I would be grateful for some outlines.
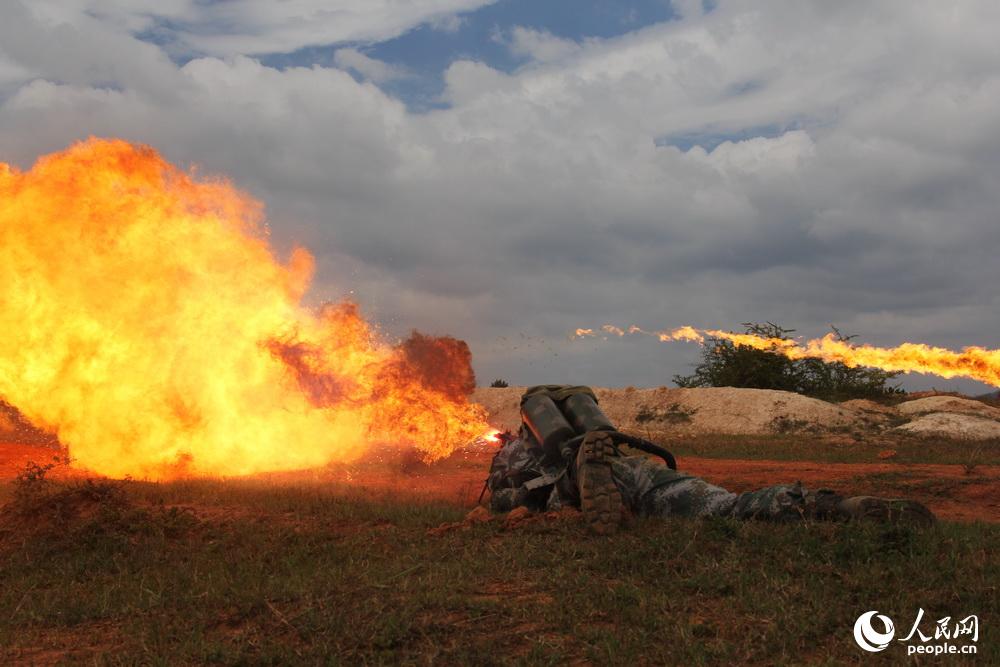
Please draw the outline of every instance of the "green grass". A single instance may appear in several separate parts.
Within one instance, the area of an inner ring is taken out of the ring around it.
[[[678,457],[693,456],[710,458],[759,459],[837,463],[874,463],[883,462],[878,455],[885,450],[895,450],[896,454],[890,460],[895,463],[956,464],[963,465],[1000,465],[1000,440],[976,441],[922,438],[904,436],[882,437],[855,437],[849,434],[836,435],[786,434],[762,436],[699,435],[695,437],[678,437],[652,431],[638,434],[663,444]]]
[[[54,484],[33,500],[16,499],[1,516],[0,555],[0,652],[0,663],[64,660],[103,664],[556,664],[575,661],[596,664],[830,664],[902,661],[902,644],[874,657],[861,652],[850,636],[857,615],[874,608],[908,627],[921,606],[931,619],[977,613],[981,620],[978,663],[1000,662],[1000,527],[946,524],[929,531],[831,524],[775,525],[717,520],[637,520],[614,538],[589,538],[574,521],[549,519],[508,530],[498,521],[432,536],[427,529],[462,517],[460,508],[304,484],[294,487],[244,482],[197,481],[161,485],[136,483],[82,500]],[[176,509],[178,504],[192,504],[196,513]]]

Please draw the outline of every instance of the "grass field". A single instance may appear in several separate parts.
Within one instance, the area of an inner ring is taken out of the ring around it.
[[[518,664],[793,664],[894,663],[905,659],[905,645],[897,644],[878,656],[862,653],[851,637],[857,615],[874,608],[908,629],[920,608],[926,609],[925,633],[939,617],[977,614],[981,620],[978,664],[1000,663],[996,624],[1000,616],[1000,526],[943,522],[929,531],[861,525],[773,525],[722,520],[635,520],[613,539],[588,537],[571,515],[537,518],[509,528],[500,520],[444,531],[430,529],[460,519],[467,510],[456,503],[317,482],[192,481],[163,484],[41,480],[30,484],[6,483],[0,490],[7,503],[0,514],[0,652],[2,664],[74,662],[105,664]]]
[[[983,465],[1000,465],[1000,439],[975,442],[942,438],[923,438],[909,435],[855,436],[849,434],[829,435],[792,434],[759,436],[705,435],[694,437],[681,437],[650,431],[646,437],[657,442],[669,443],[670,450],[679,456],[736,459],[762,459],[796,461],[804,460],[829,463],[866,463],[888,460],[897,463],[954,464],[972,467]],[[879,457],[891,453],[887,460]]]

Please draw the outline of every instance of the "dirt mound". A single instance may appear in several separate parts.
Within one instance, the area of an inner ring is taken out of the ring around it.
[[[621,430],[669,432],[692,435],[714,433],[750,435],[802,431],[819,432],[849,428],[863,424],[864,420],[854,411],[823,401],[784,391],[722,387],[718,388],[674,389],[663,387],[650,389],[627,388],[623,389],[594,388],[602,409]],[[492,424],[498,428],[516,429],[520,422],[519,403],[524,387],[478,388],[472,398],[487,408]]]
[[[892,430],[928,437],[943,437],[976,440],[1000,439],[1000,421],[967,414],[963,414],[948,412],[935,412],[921,416]]]
[[[855,432],[882,433],[887,430],[924,436],[982,440],[1000,437],[1000,409],[969,398],[937,394],[907,401],[895,407],[861,399],[835,404],[784,391],[722,387],[687,389],[660,388],[640,389],[630,387],[622,389],[595,388],[602,409],[619,428],[626,431],[664,433],[692,436],[714,434],[745,435],[762,435],[793,432],[824,433],[850,430]],[[472,398],[486,407],[492,424],[498,428],[516,430],[520,424],[519,403],[524,387],[478,388]]]
[[[911,416],[926,415],[932,413],[954,413],[978,416],[995,420],[1000,420],[1000,409],[988,405],[980,401],[971,399],[951,396],[934,396],[907,401],[896,407],[902,415]]]
[[[963,398],[963,394],[952,391],[942,391],[933,389],[931,390],[927,390],[907,393],[908,399],[911,400],[928,397],[939,396],[949,396]]]
[[[502,388],[480,387],[471,394],[471,400],[483,406],[488,412],[490,424],[497,429],[516,431],[520,425],[520,398],[527,387],[506,387]]]
[[[58,445],[58,441],[55,435],[39,429],[26,420],[18,410],[0,399],[0,442],[16,442],[21,444],[42,445]]]
[[[741,434],[761,434],[797,431],[824,431],[851,427],[858,421],[857,415],[834,404],[783,391],[719,387],[720,388],[672,389],[665,388],[628,391],[599,390],[598,395],[609,416],[623,429],[640,429],[663,430],[689,434],[716,433]]]
[[[852,399],[839,404],[841,408],[847,409],[857,414],[870,425],[875,426],[884,426],[899,422],[903,418],[895,407],[881,404],[871,400],[865,399]]]

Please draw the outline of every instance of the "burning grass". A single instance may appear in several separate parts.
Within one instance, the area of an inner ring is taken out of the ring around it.
[[[47,521],[68,531],[53,549],[53,531],[30,531],[0,553],[1,662],[89,661],[198,663],[446,663],[479,664],[586,662],[604,664],[843,662],[858,659],[850,628],[859,613],[873,607],[893,617],[911,618],[920,606],[933,616],[978,613],[984,626],[978,655],[985,664],[1000,659],[995,624],[1000,615],[996,574],[1000,561],[1000,526],[949,524],[924,532],[866,526],[745,524],[729,521],[636,521],[613,540],[589,538],[574,521],[531,521],[514,530],[497,521],[435,535],[428,529],[461,519],[465,511],[454,503],[408,498],[383,491],[310,482],[198,481],[163,483],[54,483],[43,478],[43,491],[20,495],[17,487],[9,500],[23,516],[72,518]],[[172,508],[182,508],[180,530],[166,530]]]

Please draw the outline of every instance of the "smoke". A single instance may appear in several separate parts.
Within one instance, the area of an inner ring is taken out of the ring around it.
[[[460,400],[470,396],[476,386],[476,379],[472,364],[472,354],[466,342],[449,336],[429,336],[414,330],[409,337],[400,344],[398,348],[403,357],[399,366],[399,372],[410,376],[420,384],[433,388],[453,400]]]

